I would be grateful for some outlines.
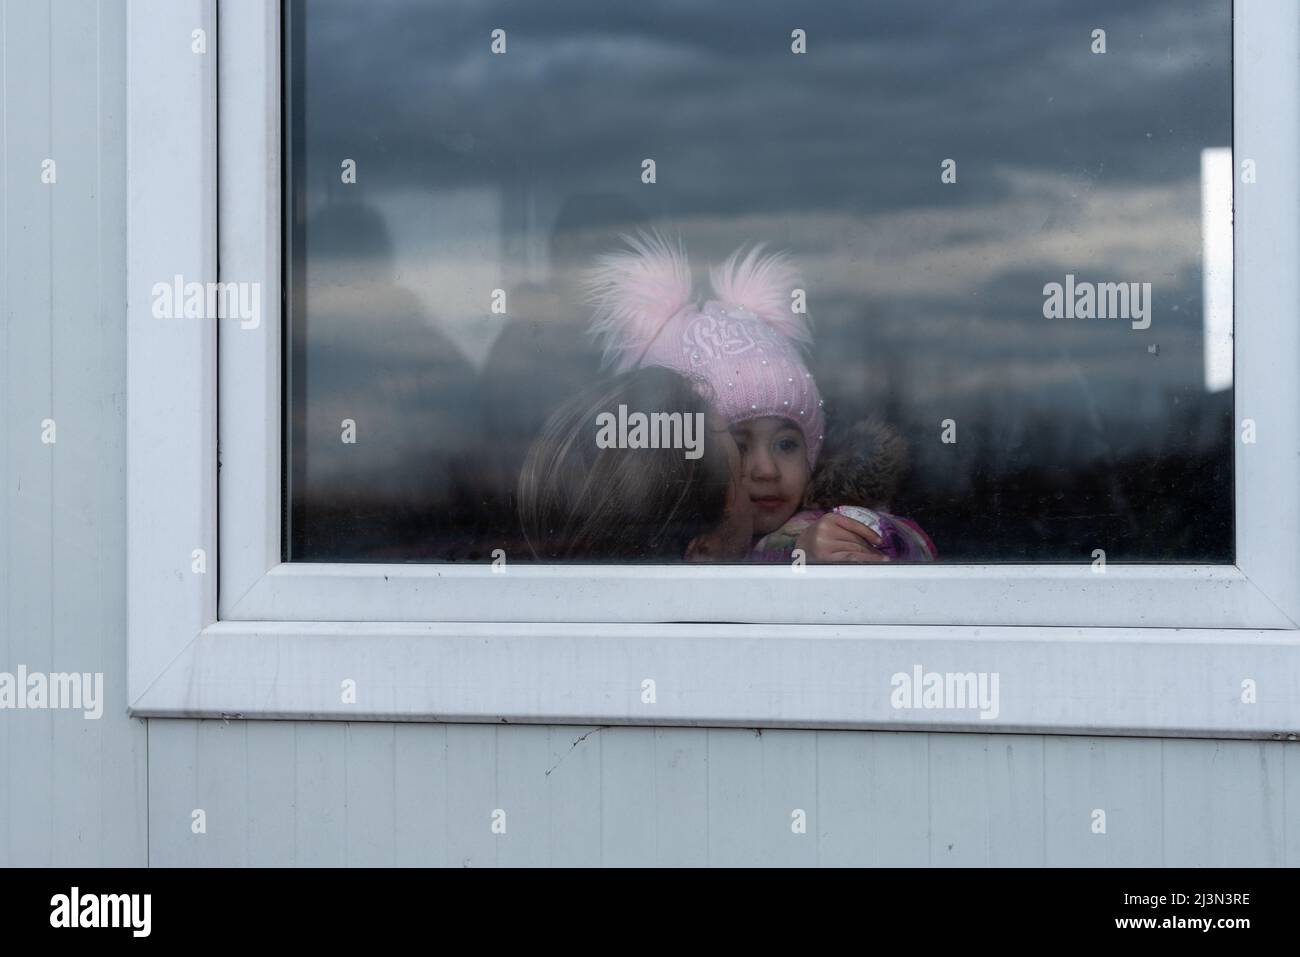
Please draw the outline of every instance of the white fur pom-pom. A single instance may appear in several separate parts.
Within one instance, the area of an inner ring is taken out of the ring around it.
[[[595,310],[590,332],[604,343],[604,362],[620,373],[635,367],[669,320],[691,302],[692,293],[690,272],[685,251],[680,241],[670,242],[657,232],[639,231],[636,236],[626,235],[621,237],[629,249],[602,256],[587,276],[585,284],[589,300]]]
[[[735,251],[722,266],[711,269],[710,280],[717,299],[725,304],[742,306],[787,338],[803,344],[811,343],[811,331],[807,316],[792,310],[792,293],[801,283],[798,271],[785,254],[778,252],[763,255],[763,244],[753,247],[743,259],[744,247]]]

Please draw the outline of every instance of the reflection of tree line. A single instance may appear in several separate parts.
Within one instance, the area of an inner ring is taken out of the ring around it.
[[[1108,561],[1175,562],[1231,562],[1233,557],[1232,394],[1223,392],[1196,403],[1171,404],[1170,419],[1151,450],[1067,461],[1047,455],[1049,443],[1029,443],[1009,459],[994,430],[968,427],[962,432],[957,466],[936,467],[937,456],[918,457],[907,499],[895,508],[917,520],[937,543],[944,561],[1087,561],[1095,548],[1105,549]],[[1024,426],[1028,435],[1060,433],[1061,415],[1042,411],[1026,415]],[[1221,440],[1206,444],[1195,439],[1207,427],[1216,427]],[[913,435],[923,429],[930,443],[937,432],[928,422],[904,430]],[[981,409],[966,406],[966,422],[979,420]],[[1002,460],[997,469],[982,464]]]
[[[881,301],[832,330],[823,325],[816,365],[832,423],[874,413],[910,440],[912,469],[893,511],[915,518],[936,542],[941,559],[953,561],[1082,561],[1102,547],[1111,561],[1233,561],[1233,392],[1209,394],[1203,391],[1199,307],[1161,316],[1163,334],[1197,360],[1163,367],[1161,385],[1116,378],[1113,363],[1130,348],[1146,355],[1143,342],[1126,337],[1115,350],[1074,353],[1070,349],[1097,349],[1096,341],[1046,338],[1036,321],[999,325],[996,338],[987,315],[1019,315],[1012,302],[975,302],[964,327],[974,349],[932,349],[924,332],[865,336],[861,329],[883,329],[878,317],[900,304]],[[952,387],[961,374],[983,366],[987,388]],[[940,423],[951,417],[957,422],[957,444],[942,444]],[[1033,282],[1007,282],[1001,275],[988,284],[999,291],[1034,286]],[[1200,275],[1181,276],[1184,287],[1199,289]],[[1183,304],[1199,306],[1199,294],[1182,296]],[[1106,393],[1118,380],[1127,387],[1113,396]],[[1125,404],[1139,395],[1143,399],[1140,411]],[[1109,330],[1090,325],[1088,333],[1107,336]],[[942,303],[933,314],[951,313],[951,305]],[[1047,367],[1064,372],[1055,378],[1042,374]],[[1015,341],[1015,352],[997,345]]]
[[[588,338],[576,273],[644,217],[617,197],[578,197],[563,210],[551,238],[552,283],[511,288],[508,320],[479,373],[427,316],[414,295],[391,281],[392,245],[379,214],[359,204],[333,204],[313,216],[309,238],[313,273],[306,289],[308,334],[294,342],[297,375],[306,375],[306,408],[293,410],[300,440],[293,444],[301,484],[291,489],[292,560],[486,561],[495,547],[522,561],[527,552],[515,518],[514,485],[528,447],[553,409],[598,374],[599,356]],[[1047,407],[1009,406],[1006,392],[962,396],[958,445],[939,446],[937,422],[949,412],[917,390],[921,369],[909,359],[906,345],[878,339],[867,345],[844,328],[825,328],[814,365],[835,422],[877,416],[909,438],[915,468],[894,511],[914,517],[937,543],[942,559],[965,561],[1089,560],[1092,548],[1105,548],[1109,560],[1232,560],[1232,393],[1207,397],[1194,388],[1166,393],[1168,416],[1151,435],[1106,420],[1071,393]],[[358,420],[358,443],[347,447],[339,438],[343,418]],[[1107,436],[1128,432],[1122,449]]]

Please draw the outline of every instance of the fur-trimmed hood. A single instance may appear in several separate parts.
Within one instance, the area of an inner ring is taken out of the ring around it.
[[[826,439],[820,460],[813,474],[805,504],[811,507],[832,508],[839,505],[854,505],[876,510],[888,510],[898,493],[910,467],[910,449],[904,438],[879,419],[867,418],[840,429],[832,428]]]

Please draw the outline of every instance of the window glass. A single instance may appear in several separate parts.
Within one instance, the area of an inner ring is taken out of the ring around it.
[[[786,561],[812,543],[818,560],[1041,562],[1232,562],[1233,556],[1231,5],[1223,0],[929,0],[709,3],[290,0],[285,6],[286,556],[289,561]]]

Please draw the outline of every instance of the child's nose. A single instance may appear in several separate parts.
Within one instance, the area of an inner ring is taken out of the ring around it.
[[[755,479],[774,479],[779,477],[779,472],[774,458],[764,450],[756,450],[750,455],[749,469],[751,477]]]

